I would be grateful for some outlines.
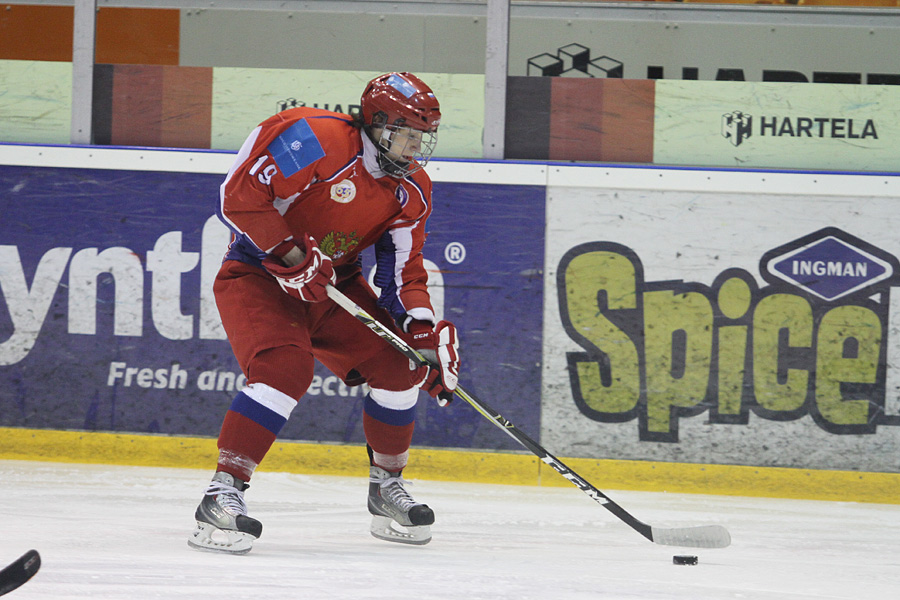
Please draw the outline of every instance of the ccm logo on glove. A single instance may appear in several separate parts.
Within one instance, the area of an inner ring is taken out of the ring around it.
[[[327,298],[326,285],[335,283],[336,278],[331,258],[321,251],[315,239],[309,235],[305,235],[299,240],[294,240],[295,245],[302,251],[304,259],[299,264],[292,266],[287,266],[276,256],[270,255],[262,261],[263,266],[270,274],[274,276],[283,290],[290,295],[307,302],[321,302]]]
[[[458,350],[459,346],[457,331],[454,325],[447,321],[439,321],[432,331],[430,323],[422,321],[414,321],[408,326],[413,338],[412,346],[429,361],[429,369],[420,387],[437,400],[439,405],[445,406],[451,401],[458,382],[460,363]]]

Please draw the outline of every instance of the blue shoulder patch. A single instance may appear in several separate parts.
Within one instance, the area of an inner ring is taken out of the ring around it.
[[[320,143],[305,119],[297,122],[277,137],[267,148],[285,178],[289,177],[316,161],[324,157],[325,153]]]

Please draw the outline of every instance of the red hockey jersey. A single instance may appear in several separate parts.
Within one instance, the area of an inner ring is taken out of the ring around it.
[[[377,265],[375,282],[382,290],[379,302],[401,323],[407,315],[416,319],[435,321],[426,286],[427,277],[422,258],[426,221],[431,211],[431,181],[423,169],[402,180],[388,176],[378,168],[376,148],[363,132],[353,126],[349,116],[318,109],[302,107],[282,111],[260,124],[246,139],[220,188],[219,218],[235,233],[226,258],[256,264],[282,242],[309,232],[323,251],[332,258],[339,280],[355,275],[361,267],[360,251],[374,245]]]

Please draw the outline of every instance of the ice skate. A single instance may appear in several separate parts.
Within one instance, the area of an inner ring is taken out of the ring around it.
[[[235,554],[245,554],[250,551],[253,541],[261,535],[262,523],[246,515],[247,507],[243,497],[243,492],[249,485],[225,472],[217,472],[210,483],[201,502],[195,512],[197,527],[188,540],[188,545],[195,549]]]
[[[374,537],[387,541],[419,545],[424,545],[431,541],[430,525],[434,523],[434,513],[427,505],[416,502],[403,486],[408,483],[401,476],[399,472],[393,473],[372,465],[370,469],[370,482],[368,498],[368,510],[373,515],[370,530]]]

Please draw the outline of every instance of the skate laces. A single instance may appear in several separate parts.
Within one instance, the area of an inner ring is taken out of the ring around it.
[[[243,492],[232,486],[215,481],[211,481],[205,493],[208,496],[212,496],[214,500],[228,512],[234,515],[247,515],[247,506],[243,496]]]
[[[382,497],[386,497],[389,502],[407,512],[414,506],[418,505],[404,487],[405,484],[412,485],[412,483],[404,479],[400,476],[393,476],[386,479],[374,478],[370,478],[370,482],[379,483],[381,489]]]

